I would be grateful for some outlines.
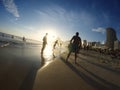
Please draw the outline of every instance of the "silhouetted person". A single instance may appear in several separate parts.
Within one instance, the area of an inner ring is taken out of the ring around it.
[[[22,41],[23,39],[23,45],[25,48],[26,44],[26,39],[23,35]]]
[[[41,65],[44,65],[45,63],[45,58],[42,53],[41,58]]]
[[[72,52],[76,53],[75,54],[75,64],[77,64],[76,60],[77,58],[77,54],[79,50],[81,47],[81,37],[80,39],[79,34],[80,33],[76,32],[76,36],[75,34],[70,41],[70,46],[71,44],[68,55],[66,59],[66,63],[67,62],[69,57]]]
[[[41,52],[42,55],[43,53],[43,52],[46,46],[47,42],[47,37],[48,33],[46,33],[46,34],[43,38],[43,44]]]
[[[60,47],[62,47],[62,41],[60,44]]]
[[[54,50],[55,48],[58,43],[58,40],[56,40],[53,46],[53,56],[55,59]]]
[[[23,42],[26,42],[26,40],[24,36],[23,38]]]
[[[53,46],[53,48],[54,50],[57,44],[58,44],[58,40],[56,40]]]
[[[12,35],[11,38],[14,39],[14,35]]]

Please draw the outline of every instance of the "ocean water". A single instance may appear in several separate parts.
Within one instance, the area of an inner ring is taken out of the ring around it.
[[[27,60],[34,60],[32,61],[36,60],[41,62],[40,63],[42,62],[47,63],[52,61],[53,60],[55,59],[53,58],[57,58],[61,55],[60,54],[67,50],[64,44],[61,46],[56,46],[55,50],[54,48],[53,50],[53,44],[47,44],[47,45],[44,51],[43,55],[41,55],[42,42],[30,39],[25,39],[27,40],[23,41],[23,37],[16,36],[15,35],[13,39],[12,37],[13,36],[8,34],[2,33],[0,31],[0,49],[1,47],[4,51],[5,50],[12,55],[13,55],[13,59],[14,57],[18,57],[27,58]]]

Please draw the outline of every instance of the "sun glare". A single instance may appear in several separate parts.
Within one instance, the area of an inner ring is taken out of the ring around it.
[[[45,58],[49,58],[52,54],[53,53],[52,48],[52,46],[51,45],[47,45],[45,49],[44,54]]]
[[[51,55],[52,54],[53,44],[55,41],[57,36],[56,36],[55,32],[54,32],[50,30],[46,33],[48,33],[48,36],[47,41],[48,41],[45,51],[45,52],[48,56],[50,54]]]
[[[51,28],[46,28],[45,30],[44,28],[44,33],[49,33],[48,34],[47,39],[47,43],[46,47],[44,51],[44,54],[45,58],[50,58],[53,53],[53,45],[57,38],[57,33],[56,35],[55,29]],[[45,35],[46,34],[44,34],[44,35]]]
[[[43,38],[45,34],[48,33],[48,38],[47,39],[49,40],[47,40],[49,43],[54,41],[57,37],[56,28],[50,26],[46,26],[46,27],[40,29],[41,38],[42,36]]]

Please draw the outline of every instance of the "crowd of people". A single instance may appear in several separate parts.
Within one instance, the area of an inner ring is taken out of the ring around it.
[[[115,58],[120,59],[120,50],[118,49],[114,50],[106,49],[97,48],[95,49],[90,49],[97,52],[103,55],[109,55],[112,59]]]

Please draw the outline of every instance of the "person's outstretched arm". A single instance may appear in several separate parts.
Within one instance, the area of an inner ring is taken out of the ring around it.
[[[72,41],[74,38],[74,36],[73,36],[70,41],[71,44],[72,42]]]

